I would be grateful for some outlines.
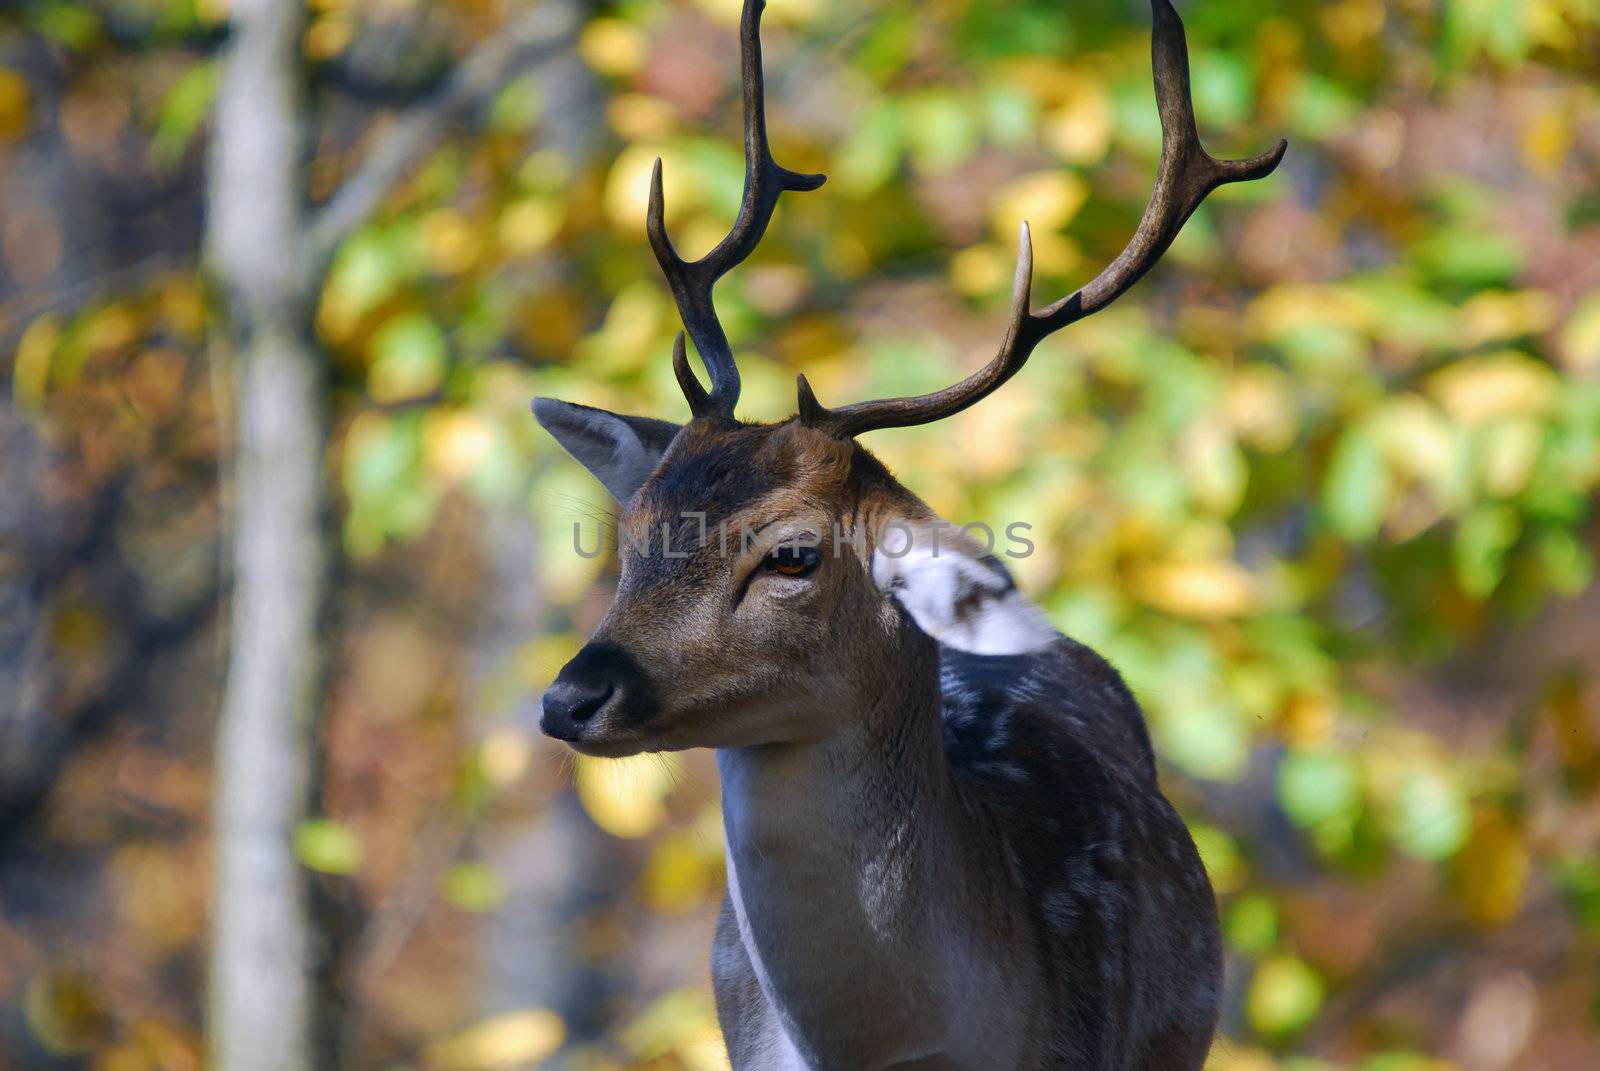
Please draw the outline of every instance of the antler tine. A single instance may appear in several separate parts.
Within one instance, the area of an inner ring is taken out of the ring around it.
[[[646,230],[653,250],[672,291],[685,326],[711,377],[711,391],[704,391],[688,364],[681,333],[675,347],[674,368],[695,417],[732,418],[740,391],[740,377],[727,336],[718,319],[711,294],[718,279],[750,256],[764,235],[782,192],[813,190],[824,184],[825,176],[798,173],[779,166],[773,158],[768,140],[764,102],[764,82],[759,31],[766,0],[745,0],[741,21],[742,86],[746,172],[741,208],[729,234],[702,259],[689,263],[676,253],[665,227],[661,161],[657,159],[652,174]]]
[[[1141,279],[1167,250],[1191,215],[1214,189],[1224,184],[1262,178],[1274,172],[1287,148],[1286,140],[1260,156],[1244,160],[1217,160],[1201,146],[1193,109],[1187,47],[1183,24],[1169,0],[1152,0],[1153,16],[1152,58],[1156,93],[1163,133],[1162,151],[1155,185],[1135,234],[1123,251],[1098,275],[1078,291],[1038,312],[1031,312],[1032,250],[1028,226],[1023,224],[1007,334],[996,356],[982,369],[950,388],[929,395],[858,403],[831,410],[820,405],[801,376],[799,417],[804,424],[846,439],[876,429],[926,424],[964,410],[999,388],[1019,370],[1042,339],[1108,306]]]

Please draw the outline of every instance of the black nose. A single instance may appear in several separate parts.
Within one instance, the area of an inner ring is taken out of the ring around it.
[[[549,736],[569,741],[578,739],[586,725],[614,694],[615,686],[607,681],[588,681],[558,680],[544,692],[541,730]]]
[[[596,640],[586,645],[563,669],[544,695],[540,728],[545,734],[565,741],[595,743],[620,733],[631,738],[652,717],[656,707],[654,686],[641,667],[627,652],[612,642]]]

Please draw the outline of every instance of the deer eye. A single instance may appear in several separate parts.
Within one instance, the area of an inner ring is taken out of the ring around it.
[[[804,578],[815,572],[821,561],[821,556],[817,548],[806,546],[784,545],[777,548],[764,559],[761,567],[762,571],[793,578]]]

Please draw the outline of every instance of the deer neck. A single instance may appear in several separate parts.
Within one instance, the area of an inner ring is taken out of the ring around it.
[[[974,962],[950,942],[971,928],[953,925],[956,916],[970,917],[955,900],[975,884],[963,868],[962,813],[943,750],[937,647],[912,628],[870,683],[858,689],[859,715],[844,729],[816,741],[719,751],[730,891],[743,943],[765,994],[787,1033],[814,1066],[862,1065],[870,1046],[888,1062],[925,1055],[925,1041],[952,1021],[945,979],[959,971],[970,988]]]

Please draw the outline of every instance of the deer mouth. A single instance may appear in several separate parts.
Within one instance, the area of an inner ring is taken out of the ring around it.
[[[582,739],[565,741],[573,750],[587,757],[614,759],[626,758],[652,750],[642,741],[636,738],[619,738],[605,739]]]

